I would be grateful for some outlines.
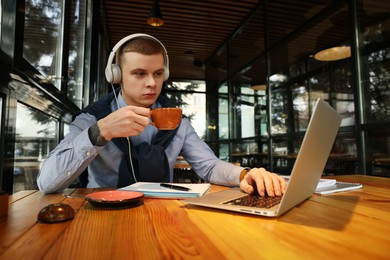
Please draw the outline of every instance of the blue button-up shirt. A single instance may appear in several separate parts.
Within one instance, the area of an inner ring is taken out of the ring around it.
[[[107,187],[116,187],[118,180],[118,171],[120,162],[123,154],[117,146],[111,141],[101,147],[92,145],[88,135],[88,131],[89,127],[96,123],[96,117],[87,113],[81,113],[70,125],[70,131],[54,150],[50,152],[47,158],[43,163],[37,179],[38,186],[41,192],[47,193],[60,192],[76,181],[80,174],[88,167],[88,188]],[[176,159],[179,155],[183,156],[200,178],[208,182],[229,186],[239,186],[239,175],[243,168],[221,160],[217,158],[209,146],[200,139],[187,118],[183,118],[176,135],[165,150],[170,166],[170,181],[173,181],[173,169]],[[130,141],[135,145],[145,142],[151,143],[152,137],[158,132],[157,128],[152,125],[148,125],[143,132],[136,136],[130,137]],[[120,107],[127,106],[122,97],[119,93],[118,98],[118,103]],[[111,104],[111,110],[114,111],[118,108],[115,99]],[[155,103],[151,108],[160,107],[159,103]]]

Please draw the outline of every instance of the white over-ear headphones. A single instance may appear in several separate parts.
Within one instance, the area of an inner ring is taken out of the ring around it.
[[[116,53],[121,46],[125,43],[131,40],[138,38],[142,38],[154,40],[162,46],[164,59],[164,81],[168,79],[169,77],[169,60],[168,55],[166,49],[162,43],[156,38],[147,34],[137,33],[138,34],[133,34],[126,37],[120,40],[113,48],[109,56],[107,64],[105,71],[105,75],[108,82],[114,84],[120,83],[121,81],[121,70],[119,65],[114,63],[113,63]]]

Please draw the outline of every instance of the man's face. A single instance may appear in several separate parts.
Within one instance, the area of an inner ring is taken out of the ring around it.
[[[139,106],[148,108],[155,102],[159,95],[160,95],[164,78],[164,60],[162,54],[144,55],[134,52],[128,52],[123,54],[122,65],[121,63],[122,80],[121,84],[122,88],[122,95],[127,105]]]

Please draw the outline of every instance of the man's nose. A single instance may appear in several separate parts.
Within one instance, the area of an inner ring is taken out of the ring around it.
[[[154,77],[152,76],[154,75],[150,75],[149,77],[148,75],[147,82],[147,86],[152,86],[152,87],[156,86],[156,81]]]

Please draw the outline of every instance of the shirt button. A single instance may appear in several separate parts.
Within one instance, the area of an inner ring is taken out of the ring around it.
[[[66,173],[69,175],[71,175],[71,172],[69,171]]]
[[[86,155],[89,156],[92,154],[88,151],[87,153],[86,151]]]

